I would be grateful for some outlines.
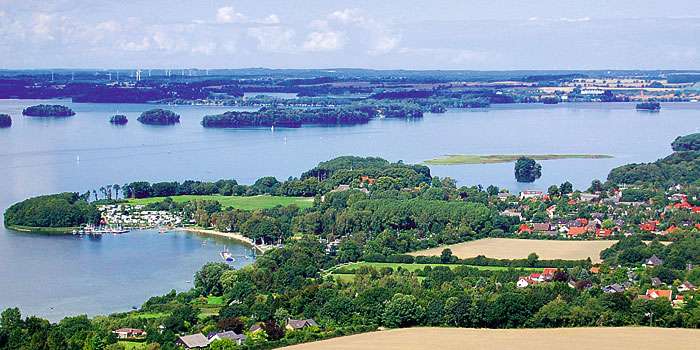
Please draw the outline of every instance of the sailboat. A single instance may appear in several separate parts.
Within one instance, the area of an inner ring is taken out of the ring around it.
[[[220,255],[224,261],[229,262],[233,262],[234,260],[233,256],[232,255],[228,250],[229,249],[225,248],[224,251],[220,252]]]

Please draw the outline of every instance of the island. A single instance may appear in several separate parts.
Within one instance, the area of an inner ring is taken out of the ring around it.
[[[137,120],[143,124],[152,125],[172,125],[178,123],[181,116],[169,110],[159,109],[152,109],[142,113]]]
[[[128,118],[124,115],[115,115],[110,118],[110,123],[116,125],[124,125],[128,123]]]
[[[42,104],[28,107],[23,110],[22,114],[26,116],[41,117],[69,117],[75,115],[74,111],[68,107],[61,105],[51,105]]]
[[[411,119],[424,117],[420,106],[411,104],[397,104],[377,105],[369,104],[342,107],[306,109],[282,108],[268,108],[264,107],[255,112],[231,111],[216,115],[208,115],[204,117],[201,123],[205,128],[230,128],[253,127],[281,127],[298,128],[305,124],[328,125],[351,125],[367,123],[374,118],[398,118]]]
[[[636,104],[636,108],[637,110],[656,111],[660,111],[661,107],[661,106],[659,102],[644,102]]]
[[[452,165],[475,164],[482,164],[505,163],[517,161],[519,158],[523,157],[530,158],[534,160],[546,160],[569,159],[598,159],[613,158],[613,156],[601,154],[546,154],[524,155],[506,155],[502,154],[490,155],[473,155],[456,154],[452,155],[446,155],[425,161],[424,163],[431,165]]]
[[[0,128],[6,128],[11,126],[12,124],[12,120],[10,115],[6,114],[0,114]]]

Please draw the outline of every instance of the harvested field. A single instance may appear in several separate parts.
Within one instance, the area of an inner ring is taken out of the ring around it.
[[[282,348],[289,350],[319,350],[323,349],[346,350],[403,350],[434,349],[449,350],[456,349],[551,350],[565,349],[570,350],[617,350],[621,349],[650,350],[666,349],[683,350],[697,349],[700,338],[700,330],[638,327],[626,327],[624,328],[575,328],[553,329],[472,329],[450,328],[420,328],[400,329],[360,334]]]
[[[526,258],[530,253],[535,252],[541,260],[561,259],[570,260],[577,260],[589,258],[595,263],[601,261],[599,252],[613,245],[617,241],[607,240],[588,241],[540,240],[535,240],[500,238],[488,238],[474,241],[461,243],[409,253],[415,256],[423,255],[427,256],[440,255],[443,249],[450,248],[454,256],[461,258],[469,258],[483,255],[490,258],[507,259],[515,259]]]

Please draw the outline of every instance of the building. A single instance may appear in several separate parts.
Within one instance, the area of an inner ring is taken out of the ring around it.
[[[309,327],[318,327],[318,324],[312,319],[304,319],[298,320],[292,319],[288,319],[285,328],[289,330],[297,330]]]
[[[175,344],[186,349],[203,349],[209,347],[209,339],[201,333],[189,335],[183,336],[179,336]]]
[[[653,255],[653,256],[646,260],[644,264],[642,265],[645,267],[654,267],[663,265],[663,260],[659,258],[655,255]]]
[[[238,334],[232,331],[224,331],[226,332],[214,333],[209,335],[208,338],[209,343],[216,341],[216,340],[229,339],[233,341],[238,345],[242,345],[246,338],[244,334]]]
[[[544,194],[542,191],[528,190],[520,192],[520,199],[529,199],[533,198],[535,199],[539,199],[543,198]]]
[[[130,339],[142,337],[146,335],[145,331],[141,329],[129,328],[119,328],[121,329],[114,330],[112,333],[116,334],[118,339]]]
[[[687,281],[678,286],[677,290],[680,292],[694,291],[697,289],[696,286],[691,283]]]
[[[669,302],[673,301],[672,300],[672,290],[649,289],[648,289],[645,295],[640,295],[639,298],[641,299],[648,300],[652,300],[660,298],[668,299]]]

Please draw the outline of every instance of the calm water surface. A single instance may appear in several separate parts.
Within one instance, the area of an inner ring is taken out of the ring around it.
[[[291,129],[203,129],[199,123],[203,115],[223,112],[232,108],[196,106],[166,106],[182,115],[181,124],[174,126],[143,126],[135,120],[140,113],[156,106],[139,104],[75,104],[61,100],[78,113],[72,118],[43,119],[20,116],[24,107],[42,102],[53,103],[57,101],[0,100],[0,113],[12,114],[13,126],[0,132],[0,210],[29,196],[64,191],[83,191],[111,184],[142,180],[148,181],[234,178],[242,183],[252,183],[257,177],[272,175],[282,179],[299,174],[320,162],[341,155],[380,156],[393,161],[420,162],[444,154],[574,153],[614,155],[612,159],[542,161],[543,175],[536,183],[526,185],[515,183],[512,164],[430,166],[434,175],[454,177],[460,185],[493,184],[516,191],[534,188],[540,189],[569,180],[576,188],[585,189],[593,178],[604,179],[611,168],[625,163],[653,161],[670,153],[670,142],[679,135],[700,131],[700,103],[664,104],[661,113],[637,112],[632,104],[505,105],[483,110],[456,110],[437,115],[429,114],[419,121],[375,120],[365,125],[345,127],[307,127]],[[162,235],[149,231],[132,232],[122,236],[106,236],[99,240],[15,234],[0,227],[0,307],[19,306],[25,312],[55,319],[68,314],[83,313],[96,314],[127,310],[133,305],[139,305],[149,296],[166,292],[172,288],[187,289],[193,273],[206,261],[218,261],[222,242],[202,244],[203,238],[182,233]],[[126,114],[131,122],[125,126],[111,126],[107,120],[114,113]],[[231,250],[246,251],[245,247],[227,242]]]

